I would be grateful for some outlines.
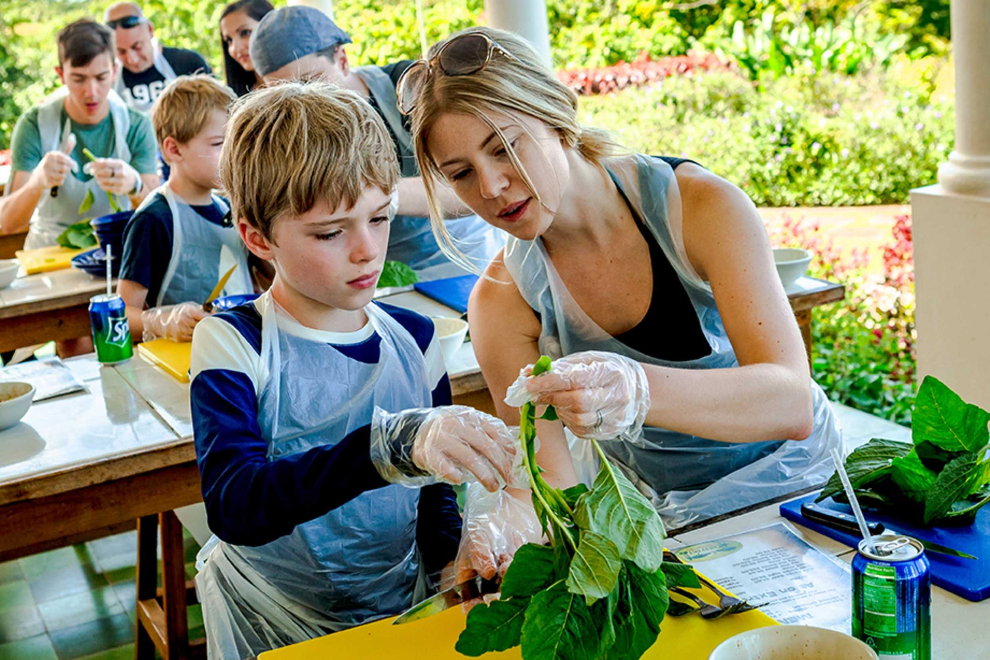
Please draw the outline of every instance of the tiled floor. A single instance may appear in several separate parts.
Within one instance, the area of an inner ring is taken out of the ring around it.
[[[0,660],[122,660],[132,658],[135,627],[135,590],[136,532],[129,532],[0,564]],[[187,576],[193,577],[195,556],[200,548],[187,532],[184,539]],[[190,638],[203,637],[201,608],[197,604],[189,609]]]

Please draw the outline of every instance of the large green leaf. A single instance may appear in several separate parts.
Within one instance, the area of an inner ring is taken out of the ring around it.
[[[664,531],[660,518],[650,503],[621,472],[607,461],[603,461],[591,491],[579,497],[574,513],[575,522],[583,529],[591,531],[610,539],[618,549],[620,557],[634,562],[645,571],[653,573],[659,569],[662,562]]]
[[[578,484],[562,491],[563,498],[572,509],[577,505],[577,501],[580,496],[590,490],[584,483],[578,483]]]
[[[954,452],[972,452],[988,444],[990,413],[975,405],[967,403],[947,386],[933,376],[927,376],[919,387],[912,418],[912,437],[915,444],[928,441],[946,450]]]
[[[530,598],[514,598],[507,600],[498,600],[486,605],[476,605],[468,614],[465,628],[461,633],[454,648],[461,654],[474,657],[493,651],[502,651],[519,645],[526,611],[530,603]]]
[[[930,490],[936,481],[937,474],[925,467],[916,452],[912,450],[908,455],[893,459],[890,471],[890,475],[893,481],[898,487],[902,495],[915,502],[921,503],[925,501]]]
[[[633,563],[626,561],[619,581],[619,595],[614,615],[615,641],[608,653],[604,656],[605,660],[627,660],[631,658],[639,658],[655,643],[660,631],[660,624],[667,610],[669,599],[666,583],[663,572],[659,571],[652,573],[645,572]]]
[[[888,474],[893,460],[908,455],[912,450],[912,446],[906,443],[874,438],[864,445],[854,450],[846,459],[844,464],[847,473],[854,488],[864,487]],[[837,472],[832,475],[816,501],[821,501],[844,490]]]
[[[88,189],[86,194],[78,209],[78,214],[82,215],[89,211],[95,202],[95,198],[92,189]]]
[[[569,592],[563,583],[559,583],[533,597],[530,605],[527,609],[521,637],[522,655],[525,660],[592,660],[599,656],[601,645],[601,627],[581,596]]]
[[[664,561],[661,567],[666,583],[668,589],[676,587],[701,588],[701,584],[691,565],[676,562]]]
[[[570,592],[585,596],[587,604],[591,605],[595,600],[608,596],[615,587],[622,564],[617,547],[609,539],[593,532],[583,531],[580,534],[580,541],[572,559],[566,585]]]
[[[521,547],[516,553],[503,579],[501,586],[501,594],[502,598],[531,596],[546,587],[553,582],[555,557],[553,547],[529,543]]]
[[[923,441],[915,444],[915,450],[923,464],[930,469],[939,472],[943,469],[946,464],[956,457],[956,453],[948,451],[929,441]]]
[[[923,522],[927,525],[939,519],[950,510],[956,501],[962,499],[968,495],[973,474],[977,468],[978,454],[974,452],[962,455],[950,462],[937,477],[926,498],[925,502]]]

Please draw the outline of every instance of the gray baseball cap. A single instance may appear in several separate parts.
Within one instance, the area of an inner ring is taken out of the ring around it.
[[[256,72],[263,77],[304,56],[342,44],[352,43],[352,39],[325,14],[316,8],[300,5],[280,8],[265,15],[252,33],[249,47],[251,59]]]

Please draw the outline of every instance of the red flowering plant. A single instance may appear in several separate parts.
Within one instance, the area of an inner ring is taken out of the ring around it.
[[[653,59],[645,50],[632,62],[620,62],[611,66],[567,70],[557,72],[558,80],[566,85],[580,95],[596,95],[620,91],[629,87],[639,87],[657,83],[671,76],[714,71],[727,71],[739,69],[734,64],[711,53],[691,53],[681,56],[672,56]]]
[[[815,310],[812,328],[812,374],[833,400],[901,424],[910,425],[912,408],[916,391],[916,345],[913,253],[910,215],[899,215],[892,229],[892,241],[883,247],[882,272],[869,272],[870,255],[865,248],[853,248],[848,254],[836,248],[832,239],[821,235],[819,223],[785,217],[781,224],[768,227],[773,245],[783,247],[802,247],[816,254],[810,268],[810,275],[846,284],[846,298],[841,302]]]

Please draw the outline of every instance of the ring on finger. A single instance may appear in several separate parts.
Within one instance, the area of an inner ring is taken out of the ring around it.
[[[604,423],[603,414],[600,408],[596,410],[597,420],[594,429],[597,433],[600,431]]]

